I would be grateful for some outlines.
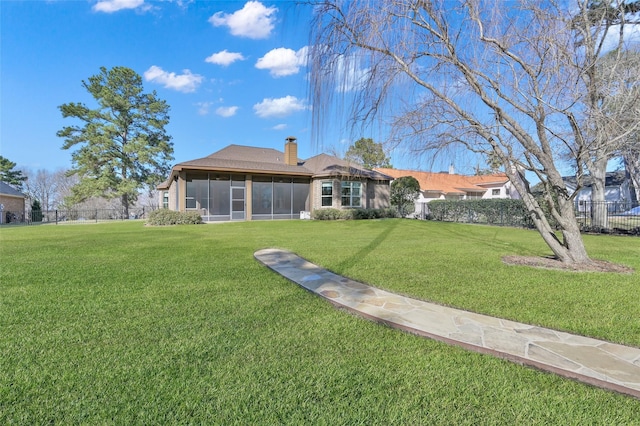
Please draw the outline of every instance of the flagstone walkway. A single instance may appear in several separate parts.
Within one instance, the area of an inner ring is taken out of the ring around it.
[[[325,298],[337,306],[347,309],[367,318],[413,333],[482,353],[489,354],[593,385],[633,396],[640,399],[640,348],[629,347],[604,341],[460,310],[402,296],[372,287],[332,273],[290,252],[276,249],[265,249],[255,252],[256,259],[271,269],[308,290]]]

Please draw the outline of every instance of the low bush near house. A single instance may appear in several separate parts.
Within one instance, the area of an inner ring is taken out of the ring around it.
[[[148,217],[147,224],[157,226],[177,225],[184,224],[202,224],[202,217],[197,212],[181,212],[164,209],[160,209],[151,212]]]
[[[332,220],[347,219],[343,217],[340,210],[331,208],[326,209],[318,209],[313,211],[313,218],[317,220]]]
[[[202,224],[203,222],[201,215],[196,212],[182,212],[179,216],[177,224]]]
[[[394,208],[378,209],[350,209],[342,210],[331,208],[327,209],[318,209],[313,211],[313,218],[317,220],[358,220],[367,219],[390,218],[397,217],[397,212]]]

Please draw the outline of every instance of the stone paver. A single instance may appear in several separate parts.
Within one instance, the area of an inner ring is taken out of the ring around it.
[[[482,315],[401,296],[342,277],[313,264],[290,252],[277,249],[264,249],[255,253],[256,259],[271,269],[303,287],[327,299],[337,306],[343,307],[375,321],[379,321],[393,327],[483,353],[490,354],[604,388],[627,394],[640,399],[640,349],[507,320]]]

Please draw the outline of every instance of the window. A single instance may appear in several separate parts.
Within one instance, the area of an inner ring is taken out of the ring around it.
[[[499,188],[497,189],[492,189],[492,195],[495,196],[500,196],[500,190]]]
[[[163,207],[164,209],[168,209],[169,207],[169,193],[168,191],[164,191],[163,194]]]
[[[341,187],[342,207],[361,207],[362,182],[353,182],[347,181],[341,183]]]
[[[209,207],[210,215],[227,216],[230,214],[230,181],[228,175],[211,175],[211,180],[209,181],[209,185],[211,197]]]
[[[205,173],[204,175],[188,175],[186,181],[186,209],[196,209],[207,208],[209,203],[208,177]]]
[[[272,215],[273,188],[273,185],[270,177],[266,182],[258,177],[254,177],[252,191],[252,203],[253,209],[252,213],[255,215]]]
[[[321,206],[325,207],[326,206],[328,207],[332,206],[333,196],[333,182],[322,182],[321,197]]]
[[[304,211],[309,210],[308,204],[309,194],[309,180],[307,179],[294,178],[293,183],[293,203],[292,214],[298,214],[299,216],[300,211]]]
[[[252,184],[252,218],[256,220],[261,219],[288,219],[299,218],[300,211],[307,210],[309,194],[309,180],[287,177],[254,176]]]
[[[292,187],[291,178],[274,178],[273,189],[273,214],[291,214],[292,204]]]

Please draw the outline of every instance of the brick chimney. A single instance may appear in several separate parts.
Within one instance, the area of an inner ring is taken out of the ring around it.
[[[297,166],[298,165],[297,140],[294,136],[290,136],[285,139],[286,140],[284,154],[284,160],[285,164]]]

